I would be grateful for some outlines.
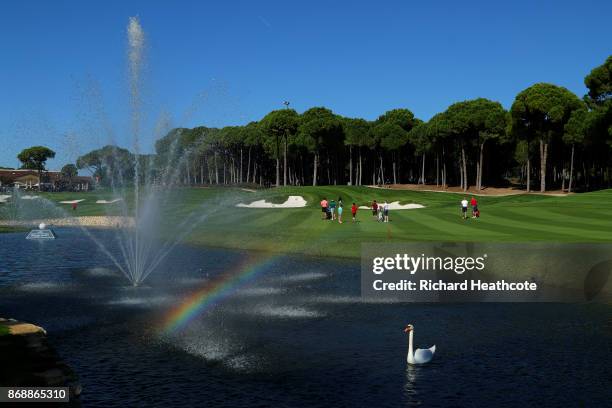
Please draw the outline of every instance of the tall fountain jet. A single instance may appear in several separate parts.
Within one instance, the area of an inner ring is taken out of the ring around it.
[[[140,139],[142,128],[142,92],[145,40],[145,34],[137,17],[130,17],[127,28],[127,50],[132,143],[133,159],[129,169],[113,170],[107,171],[106,177],[119,205],[121,214],[126,221],[123,225],[119,225],[115,233],[120,255],[116,256],[91,234],[87,233],[112,260],[115,265],[129,280],[135,286],[141,284],[155,269],[175,246],[207,216],[206,212],[202,212],[187,214],[173,232],[165,231],[163,239],[159,231],[162,208],[170,202],[175,195],[172,190],[179,178],[181,165],[185,163],[186,158],[174,145],[170,149],[171,153],[162,164],[159,159],[153,163],[151,159],[141,155]],[[121,149],[115,148],[112,161],[119,162],[126,159],[120,157]],[[108,165],[107,170],[114,166]],[[127,176],[133,173],[132,177]]]
[[[144,39],[144,33],[137,17],[130,17],[127,29],[128,43],[129,84],[132,122],[133,147],[135,156],[134,167],[134,204],[135,218],[138,223],[139,218],[140,202],[140,162],[139,158],[140,152],[140,142],[141,101],[140,97],[141,75],[143,61]],[[139,269],[132,271],[135,275],[132,281],[134,285],[138,284],[143,273],[140,267],[142,252],[140,235],[140,228],[136,227],[134,231],[133,242],[131,249],[134,267]]]

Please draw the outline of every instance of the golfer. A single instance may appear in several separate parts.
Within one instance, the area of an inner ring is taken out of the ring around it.
[[[389,205],[385,199],[385,201],[383,207],[384,222],[388,223],[389,221]]]
[[[376,219],[378,212],[378,204],[376,200],[373,200],[371,207],[372,209],[372,214],[375,219]]]
[[[472,218],[477,218],[478,211],[478,207],[477,200],[473,197],[471,197],[470,204],[472,208]]]
[[[342,204],[340,204],[337,209],[338,217],[338,221],[341,225],[342,221],[342,218],[343,208]]]
[[[353,202],[351,208],[352,217],[352,221],[353,223],[356,222],[356,215],[358,207],[357,208],[356,203]]]
[[[322,211],[322,220],[325,220],[327,217],[328,207],[328,203],[325,197],[324,197],[320,203]]]
[[[468,203],[467,198],[463,197],[465,198],[461,201],[462,217],[463,219],[467,219],[467,215]]]
[[[329,206],[331,214],[331,219],[332,221],[336,219],[336,201],[333,199],[332,199],[329,204]]]

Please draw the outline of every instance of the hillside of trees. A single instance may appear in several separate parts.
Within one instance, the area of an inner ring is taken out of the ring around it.
[[[538,83],[520,92],[508,112],[499,102],[481,98],[454,103],[425,123],[407,109],[396,109],[386,112],[373,121],[343,117],[324,107],[313,107],[300,114],[292,109],[274,110],[258,121],[243,126],[180,128],[174,129],[156,142],[154,155],[134,157],[129,151],[109,145],[80,157],[76,166],[90,169],[103,183],[112,180],[133,180],[135,168],[144,179],[165,180],[172,173],[173,180],[186,185],[251,183],[264,186],[349,184],[354,185],[413,183],[481,189],[487,186],[520,185],[528,191],[554,189],[587,191],[611,186],[612,144],[612,55],[602,65],[593,69],[583,80],[589,92],[581,99],[566,88],[546,83]]]

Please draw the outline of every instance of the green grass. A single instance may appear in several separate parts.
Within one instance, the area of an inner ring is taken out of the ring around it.
[[[361,242],[445,241],[510,242],[541,241],[556,242],[612,242],[612,191],[607,191],[562,197],[527,195],[503,197],[479,197],[480,219],[461,220],[459,209],[460,194],[369,189],[364,187],[321,187],[281,188],[258,193],[236,193],[246,202],[264,198],[274,202],[283,202],[288,195],[302,195],[308,202],[308,207],[301,209],[240,209],[226,204],[226,200],[219,198],[218,203],[224,208],[200,226],[189,236],[188,241],[201,244],[240,248],[350,257],[359,257]],[[387,224],[374,222],[369,210],[359,210],[357,224],[350,223],[350,205],[353,201],[360,205],[369,204],[373,199],[423,204],[424,209],[390,211],[391,222]],[[345,224],[322,221],[318,202],[323,196],[337,198],[341,196],[345,205]],[[187,190],[183,192],[185,207],[174,211],[185,214],[203,201],[204,197],[216,193]]]
[[[550,242],[612,242],[612,190],[558,197],[535,195],[519,195],[503,197],[478,197],[481,219],[461,220],[459,206],[462,194],[375,189],[365,187],[325,186],[321,187],[292,187],[264,190],[253,193],[227,188],[208,188],[178,189],[172,192],[172,198],[163,211],[165,216],[159,221],[165,234],[183,233],[195,224],[192,220],[194,216],[209,216],[187,235],[186,241],[193,244],[248,249],[302,253],[326,256],[358,257],[362,242],[451,241],[503,242],[545,241]],[[108,190],[83,193],[43,193],[44,197],[54,202],[84,198],[74,213],[69,205],[61,204],[70,215],[102,215],[116,212],[118,205],[96,205],[95,200],[112,198]],[[375,223],[369,210],[359,210],[357,224],[350,223],[350,204],[355,201],[358,205],[369,205],[372,199],[423,204],[424,209],[390,211],[391,223]],[[279,203],[285,201],[288,195],[302,195],[308,202],[308,207],[296,209],[244,209],[233,206],[238,202],[249,202],[261,199]],[[345,223],[322,221],[319,202],[324,195],[327,199],[342,197],[345,207]],[[186,225],[180,224],[187,219]]]
[[[5,335],[11,334],[10,333],[9,328],[7,326],[0,324],[0,336]]]
[[[8,226],[4,226],[0,225],[0,233],[4,233],[19,232],[26,230],[25,228],[20,227]]]

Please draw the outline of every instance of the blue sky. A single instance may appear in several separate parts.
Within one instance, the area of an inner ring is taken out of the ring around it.
[[[126,28],[129,16],[138,16],[146,34],[146,65],[144,69],[142,151],[150,151],[160,130],[175,126],[243,124],[258,119],[287,100],[300,112],[312,106],[325,105],[341,115],[373,119],[388,109],[406,107],[425,120],[455,102],[480,96],[499,101],[507,108],[520,90],[541,81],[563,85],[580,96],[585,93],[583,77],[612,53],[612,2],[608,1],[408,1],[219,1],[215,2],[153,1],[25,1],[1,3],[0,17],[0,166],[18,166],[15,156],[23,148],[37,144],[47,145],[59,153],[47,166],[55,170],[85,152],[112,141],[131,148],[126,51]]]

